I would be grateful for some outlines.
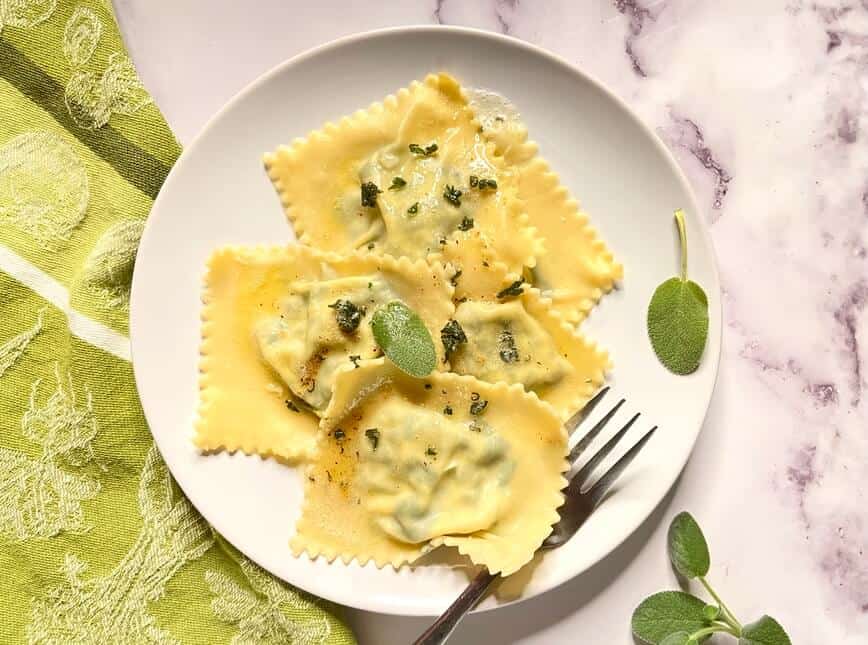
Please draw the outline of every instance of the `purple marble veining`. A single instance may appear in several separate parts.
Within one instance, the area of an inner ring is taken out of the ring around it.
[[[658,131],[671,147],[682,148],[689,152],[702,166],[712,174],[714,181],[714,191],[712,207],[715,211],[720,211],[723,206],[723,201],[727,194],[732,177],[728,171],[721,163],[706,143],[702,130],[692,119],[681,116],[670,109],[670,125],[662,127]],[[713,216],[712,223],[716,220],[719,214]]]
[[[838,114],[838,119],[837,134],[839,139],[844,143],[850,144],[854,143],[858,140],[859,130],[859,121],[857,115],[853,114],[846,108],[842,108]]]
[[[676,154],[687,152],[712,178],[711,186],[696,168],[684,167],[700,195],[712,193],[714,235],[727,294],[725,344],[760,388],[746,391],[746,405],[780,409],[778,418],[763,416],[763,429],[775,428],[777,450],[788,456],[772,476],[779,479],[805,540],[804,545],[830,599],[827,604],[846,634],[865,633],[868,604],[868,418],[865,407],[865,353],[868,346],[868,157],[864,132],[868,117],[868,12],[861,3],[794,4],[768,19],[779,23],[779,35],[793,32],[791,45],[768,55],[785,71],[772,82],[759,82],[753,94],[735,86],[726,88],[732,95],[710,101],[683,87],[670,102],[649,109],[664,140]],[[674,59],[655,58],[646,45],[644,69],[655,69],[640,82],[663,85],[668,70],[678,70]],[[738,112],[739,101],[750,102],[765,118],[754,123],[734,121],[733,112],[751,118],[750,110]],[[653,39],[656,24],[668,18],[662,11],[655,22],[643,23],[642,37]],[[726,163],[705,142],[726,140]],[[750,85],[752,76],[741,74],[739,84]],[[781,106],[768,111],[763,102]],[[717,67],[714,73],[725,74],[727,68]]]
[[[868,283],[861,281],[853,286],[848,292],[845,300],[835,312],[835,320],[844,328],[844,337],[845,359],[849,364],[851,395],[851,404],[855,409],[860,404],[865,383],[862,371],[862,359],[858,335],[858,314],[864,311],[868,295]]]
[[[622,14],[628,17],[628,33],[624,41],[624,50],[630,61],[633,70],[638,77],[646,78],[647,74],[643,67],[638,55],[635,51],[634,45],[648,22],[653,22],[655,17],[650,8],[641,4],[636,0],[614,0],[615,8]]]
[[[511,35],[512,30],[510,24],[511,16],[511,12],[514,12],[518,5],[519,0],[496,0],[495,9],[495,14],[501,33],[508,35]]]
[[[788,480],[795,489],[799,497],[799,505],[803,510],[804,504],[804,495],[809,486],[814,483],[817,477],[817,473],[814,467],[814,461],[817,449],[816,445],[807,445],[800,448],[795,454],[791,464],[787,468],[786,472]],[[809,526],[810,522],[807,517],[803,515],[805,524]]]

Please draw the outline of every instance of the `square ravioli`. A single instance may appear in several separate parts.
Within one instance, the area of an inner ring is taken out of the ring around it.
[[[304,506],[291,543],[294,553],[327,558],[401,566],[440,544],[455,546],[475,563],[508,576],[530,560],[557,520],[565,483],[567,436],[552,408],[518,386],[486,383],[470,377],[436,371],[424,379],[412,379],[382,358],[337,375],[334,396],[324,416],[316,460],[308,467]]]
[[[401,301],[417,312],[433,336],[453,314],[452,289],[441,265],[373,255],[335,256],[298,245],[285,247],[223,248],[210,258],[205,281],[200,377],[200,407],[194,435],[195,444],[202,450],[236,450],[292,460],[310,458],[315,448],[319,419],[331,397],[334,378],[341,370],[354,369],[365,361],[381,355],[369,325],[374,309],[393,301]],[[440,351],[438,365],[445,364]]]
[[[541,297],[539,291],[524,285],[521,293],[515,296],[468,300],[457,305],[454,318],[465,338],[447,355],[451,371],[494,383],[518,384],[552,406],[564,420],[579,411],[600,387],[611,364],[608,354],[562,319],[549,301]]]
[[[550,299],[542,297],[541,292],[520,280],[514,280],[503,264],[492,261],[480,263],[464,258],[464,270],[457,271],[452,264],[451,245],[440,255],[451,274],[450,280],[455,287],[453,299],[456,305],[454,317],[441,332],[441,342],[452,372],[474,376],[488,382],[518,383],[551,405],[565,419],[582,408],[603,383],[611,364],[608,354],[562,318]],[[483,250],[476,248],[477,257],[484,257]]]
[[[321,130],[265,156],[266,168],[298,237],[303,243],[339,253],[361,249],[416,259],[424,258],[461,233],[475,228],[487,238],[501,260],[515,273],[534,265],[536,255],[542,252],[541,241],[527,225],[514,174],[507,172],[492,143],[485,141],[457,82],[447,74],[432,75],[339,122],[326,124]]]

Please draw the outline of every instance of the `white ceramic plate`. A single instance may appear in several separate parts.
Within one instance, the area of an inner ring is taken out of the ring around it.
[[[385,96],[432,71],[449,70],[467,86],[496,90],[515,102],[540,149],[585,208],[626,269],[623,288],[606,297],[587,322],[584,329],[610,350],[615,366],[611,383],[647,421],[635,433],[656,422],[661,429],[624,477],[619,488],[566,546],[546,554],[531,575],[521,597],[537,595],[579,574],[612,551],[647,517],[681,472],[699,432],[713,390],[720,350],[720,304],[718,276],[709,236],[687,182],[659,140],[609,91],[564,61],[521,41],[469,29],[420,27],[380,31],[342,39],[290,60],[259,79],[229,103],[186,150],[169,176],[153,208],[137,256],[131,301],[131,335],[135,374],[143,407],[159,448],[176,480],[208,521],[246,555],[281,578],[318,596],[363,609],[405,615],[436,614],[446,607],[468,581],[465,572],[440,566],[396,570],[294,558],[286,545],[303,499],[300,474],[273,461],[239,455],[199,456],[190,439],[196,405],[201,277],[207,256],[221,243],[277,243],[293,238],[262,164],[263,153]],[[656,284],[677,273],[678,251],[671,213],[680,206],[688,212],[690,275],[707,289],[711,325],[705,358],[698,372],[688,377],[672,376],[656,361],[645,332],[645,311]],[[496,606],[500,601],[490,598],[483,607]]]

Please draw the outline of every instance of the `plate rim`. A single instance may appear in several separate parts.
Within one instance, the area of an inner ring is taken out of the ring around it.
[[[689,199],[689,206],[697,215],[699,234],[709,255],[710,265],[719,306],[717,325],[718,332],[715,345],[707,344],[703,360],[712,360],[711,385],[685,461],[668,480],[663,497],[645,511],[638,513],[628,529],[602,553],[591,559],[583,569],[556,576],[539,591],[490,606],[475,607],[471,613],[486,612],[505,608],[550,593],[608,558],[644,524],[670,493],[690,459],[707,420],[710,407],[717,388],[722,347],[723,304],[718,260],[708,224],[699,205],[691,184],[670,150],[651,127],[637,114],[629,104],[595,76],[557,54],[538,45],[512,36],[472,27],[447,25],[413,24],[373,29],[339,37],[303,51],[271,67],[239,90],[216,111],[190,140],[171,168],[152,205],[141,236],[132,275],[129,317],[129,331],[131,362],[138,396],[140,379],[135,350],[136,290],[140,253],[153,231],[151,213],[162,204],[166,187],[172,185],[200,140],[207,136],[219,121],[239,103],[288,69],[327,52],[365,41],[399,34],[448,32],[498,42],[544,58],[588,83],[619,107],[624,113],[649,139],[665,160],[671,172]],[[381,604],[366,602],[365,594],[340,593],[325,595],[309,592],[327,600],[357,609],[400,616],[432,616],[436,614],[413,607],[385,607]],[[165,459],[158,437],[152,430],[147,409],[142,405],[142,412],[153,440],[176,483],[199,513],[198,504],[172,470],[169,460]],[[305,589],[302,584],[273,573],[256,558],[248,554],[224,536],[236,548],[252,561],[288,584]],[[215,524],[203,516],[213,528]]]

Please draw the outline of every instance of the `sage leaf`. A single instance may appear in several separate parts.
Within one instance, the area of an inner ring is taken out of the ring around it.
[[[661,641],[660,640],[660,645],[687,645],[691,642],[690,640],[690,636],[687,632],[679,631],[668,636]]]
[[[673,519],[668,529],[668,552],[672,565],[678,574],[689,580],[694,578],[707,576],[710,566],[710,556],[708,546],[704,536],[696,520],[688,512],[681,512]]]
[[[661,645],[666,638],[679,632],[693,633],[708,625],[703,612],[706,603],[691,594],[680,591],[663,591],[648,597],[635,609],[631,621],[631,627],[634,635],[644,643],[651,645]]]
[[[704,608],[703,612],[707,620],[712,621],[716,620],[720,617],[721,613],[721,608],[715,605],[708,604]]]
[[[739,645],[792,645],[790,639],[780,624],[774,619],[769,616],[765,615],[756,622],[744,626],[741,637],[739,639]]]
[[[420,317],[402,302],[393,301],[375,311],[371,323],[374,338],[387,357],[400,369],[410,375],[419,378],[426,376],[434,369],[436,362],[436,351],[429,331]]]
[[[647,314],[647,329],[652,346],[660,362],[672,372],[681,375],[690,374],[698,368],[706,345],[709,321],[707,296],[700,285],[687,278],[687,242],[683,211],[679,209],[675,213],[681,249],[681,275],[668,279],[657,287],[650,301]]]

